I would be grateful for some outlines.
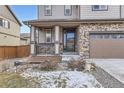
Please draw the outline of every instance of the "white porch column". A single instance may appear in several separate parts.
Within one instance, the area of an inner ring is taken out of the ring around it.
[[[36,28],[36,39],[37,45],[39,42],[39,30],[40,29]]]
[[[36,36],[35,27],[31,26],[30,31],[31,29],[31,35],[30,40],[31,38],[30,43],[30,51],[31,55],[35,55],[36,53],[36,49],[35,45],[36,41],[35,43],[36,39]]]
[[[59,26],[55,26],[55,54],[59,54],[59,48],[60,44],[59,42],[60,34],[59,36],[60,28]]]

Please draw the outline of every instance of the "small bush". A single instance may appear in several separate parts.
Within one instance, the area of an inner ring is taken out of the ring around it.
[[[68,64],[68,69],[74,70],[81,71],[85,69],[85,63],[87,63],[83,60],[82,60],[78,59],[80,60],[71,59],[69,63]]]
[[[46,61],[42,63],[41,63],[39,67],[40,70],[51,71],[51,70],[55,70],[57,67],[58,63],[56,62]]]
[[[87,60],[87,63],[85,65],[85,71],[92,71],[96,69],[96,66],[94,62],[90,60]]]
[[[2,65],[1,63],[1,72],[6,72],[10,67],[11,66],[7,63],[3,63]]]
[[[95,63],[91,63],[91,70],[95,70],[96,68],[96,67]]]

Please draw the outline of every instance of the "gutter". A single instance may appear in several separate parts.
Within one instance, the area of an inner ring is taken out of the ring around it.
[[[14,17],[20,26],[22,26],[21,22],[20,22],[16,16],[8,5],[5,5],[10,12]]]

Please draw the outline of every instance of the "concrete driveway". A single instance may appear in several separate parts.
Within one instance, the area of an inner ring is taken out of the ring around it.
[[[95,64],[103,69],[111,75],[124,84],[124,59],[91,59]]]

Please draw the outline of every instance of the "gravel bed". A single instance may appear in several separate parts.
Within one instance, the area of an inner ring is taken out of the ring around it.
[[[91,72],[95,77],[98,82],[101,83],[104,88],[124,88],[124,84],[119,81],[108,73],[99,67],[98,68],[97,66],[96,71],[93,71]]]

